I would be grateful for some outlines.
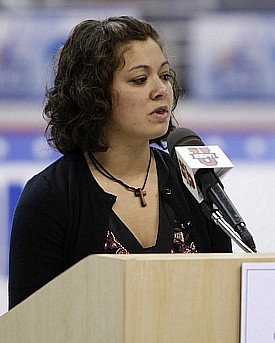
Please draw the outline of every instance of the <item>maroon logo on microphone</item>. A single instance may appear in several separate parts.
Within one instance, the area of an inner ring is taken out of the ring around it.
[[[213,167],[217,165],[218,164],[217,157],[216,153],[211,153],[209,148],[207,147],[200,147],[198,148],[193,147],[187,149],[191,152],[191,156],[195,159],[199,160],[200,162],[201,163],[207,166],[211,166]]]
[[[182,177],[184,178],[189,186],[194,189],[196,188],[194,178],[193,180],[192,176],[187,169],[186,165],[180,160],[179,159],[179,164],[181,172]]]

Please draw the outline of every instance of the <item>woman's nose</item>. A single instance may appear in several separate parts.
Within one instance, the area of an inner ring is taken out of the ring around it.
[[[168,87],[160,78],[156,78],[158,79],[154,80],[151,92],[151,98],[154,99],[165,98],[168,92]]]

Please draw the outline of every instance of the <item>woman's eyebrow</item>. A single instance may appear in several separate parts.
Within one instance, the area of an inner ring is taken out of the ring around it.
[[[152,68],[148,65],[146,65],[140,64],[142,65],[138,65],[133,67],[128,70],[128,72],[138,69],[143,69],[148,70]],[[161,65],[159,69],[161,69],[163,66],[168,65],[169,67],[169,63],[168,61],[164,61]]]

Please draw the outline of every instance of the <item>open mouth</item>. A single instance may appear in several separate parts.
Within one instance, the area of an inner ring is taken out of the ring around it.
[[[157,114],[162,115],[166,113],[168,113],[168,108],[165,106],[161,106],[163,107],[160,107],[156,109],[152,112],[152,114],[156,113]]]
[[[162,109],[161,110],[157,110],[156,113],[158,114],[162,114],[166,113],[166,110]]]

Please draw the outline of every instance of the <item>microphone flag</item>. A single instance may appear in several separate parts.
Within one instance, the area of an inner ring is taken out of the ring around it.
[[[183,181],[186,186],[199,203],[203,201],[204,197],[196,182],[195,176],[196,172],[200,169],[213,169],[215,173],[220,179],[231,170],[234,166],[233,164],[222,150],[217,145],[213,145],[207,146],[203,145],[201,146],[175,146],[175,150],[179,165]]]

